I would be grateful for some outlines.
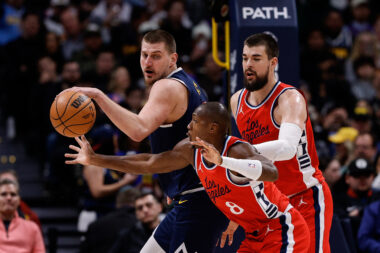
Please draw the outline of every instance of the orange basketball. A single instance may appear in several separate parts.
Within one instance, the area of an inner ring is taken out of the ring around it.
[[[57,132],[64,136],[69,137],[76,137],[84,134],[88,132],[92,127],[95,121],[96,117],[96,113],[95,106],[91,99],[82,93],[76,92],[70,90],[62,93],[56,97],[51,106],[50,111],[50,120],[53,126]]]

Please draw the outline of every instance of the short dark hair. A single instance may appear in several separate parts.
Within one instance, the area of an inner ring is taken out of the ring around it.
[[[249,46],[247,47],[261,46],[261,45],[265,46],[265,50],[267,54],[269,59],[271,59],[274,57],[278,57],[279,53],[278,43],[277,42],[271,35],[264,33],[257,33],[259,34],[254,34],[250,36],[244,41],[244,45]]]
[[[134,206],[134,202],[135,200],[141,193],[139,189],[131,187],[132,188],[121,189],[118,193],[116,199],[116,206],[119,208],[125,206]]]
[[[175,53],[176,51],[176,43],[174,37],[169,33],[163,30],[158,29],[158,30],[151,31],[145,34],[142,40],[148,43],[158,43],[162,42],[165,44],[166,48],[170,54]]]
[[[197,109],[197,111],[201,110],[201,114],[211,121],[212,122],[219,124],[221,128],[219,129],[224,132],[222,133],[227,133],[228,131],[230,119],[230,115],[224,105],[218,102],[212,101],[213,102],[209,102],[201,104]]]
[[[150,191],[146,192],[143,192],[137,196],[136,197],[134,201],[135,202],[140,199],[145,198],[147,196],[151,195],[157,203],[160,203],[158,199],[154,193]]]

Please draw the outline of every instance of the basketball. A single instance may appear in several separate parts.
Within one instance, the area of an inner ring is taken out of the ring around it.
[[[92,127],[95,121],[96,117],[96,113],[95,106],[91,99],[85,95],[79,92],[71,91],[72,90],[61,93],[57,96],[53,102],[50,108],[50,120],[55,130],[62,135],[68,137],[76,137],[87,133]]]

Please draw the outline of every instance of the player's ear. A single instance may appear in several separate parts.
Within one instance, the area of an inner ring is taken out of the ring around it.
[[[271,66],[275,68],[278,63],[278,58],[277,57],[273,57],[271,60]]]
[[[176,53],[172,53],[170,56],[170,66],[172,66],[176,64],[178,59],[178,54]]]

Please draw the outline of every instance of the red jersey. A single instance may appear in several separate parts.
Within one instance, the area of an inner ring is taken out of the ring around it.
[[[300,140],[296,154],[292,159],[284,161],[279,161],[273,162],[278,169],[279,178],[275,183],[279,190],[287,196],[291,196],[304,191],[307,189],[324,181],[322,173],[318,168],[319,163],[314,141],[313,132],[309,116],[308,115],[305,127]],[[273,116],[274,109],[277,103],[278,97],[287,90],[296,88],[292,86],[278,81],[264,100],[257,106],[250,105],[247,100],[248,90],[243,89],[239,96],[236,114],[236,122],[242,138],[252,144],[257,144],[265,142],[277,140],[279,135],[280,124],[276,122]]]
[[[288,198],[278,190],[272,182],[251,181],[240,184],[233,182],[231,178],[234,177],[229,170],[223,167],[215,165],[211,167],[207,166],[199,149],[195,149],[195,168],[200,180],[213,203],[231,220],[239,224],[249,233],[264,227],[273,219],[277,218],[292,207],[289,203]],[[245,142],[238,138],[229,136],[226,140],[223,150],[222,155],[227,156],[228,151],[231,146],[238,142]]]

